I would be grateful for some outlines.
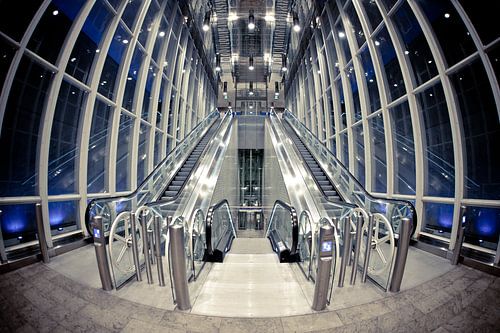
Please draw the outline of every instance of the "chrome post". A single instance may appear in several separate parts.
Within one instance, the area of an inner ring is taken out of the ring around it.
[[[341,263],[340,267],[338,287],[344,287],[344,281],[346,270],[346,266],[350,259],[351,245],[351,235],[350,224],[351,220],[350,215],[344,219],[343,238],[343,245]]]
[[[148,228],[147,232],[149,245],[149,251],[150,261],[152,265],[155,265],[156,264],[155,253],[154,255],[155,247],[155,238],[153,233],[153,229]],[[154,218],[152,222],[154,228]]]
[[[106,239],[103,225],[102,216],[95,216],[91,223],[91,229],[93,238],[97,261],[98,269],[102,286],[104,290],[108,291],[113,289],[113,286],[106,248]]]
[[[465,233],[466,212],[466,208],[465,206],[461,206],[460,211],[460,221],[455,244],[452,255],[451,262],[452,265],[457,265],[459,261],[461,249],[463,244]]]
[[[165,283],[163,267],[161,253],[161,225],[162,221],[160,216],[155,216],[154,219],[153,224],[155,240],[155,251],[157,267],[159,284],[161,287],[165,286]]]
[[[316,277],[312,309],[318,311],[325,309],[328,299],[328,290],[330,282],[330,278],[333,256],[333,250],[335,246],[334,233],[334,228],[330,225],[325,225],[320,228],[319,246],[318,267],[318,272]]]
[[[136,273],[136,277],[137,281],[142,281],[141,269],[140,264],[138,249],[137,230],[136,216],[135,213],[131,212],[130,218],[131,224],[131,231],[132,249],[134,264]]]
[[[149,250],[149,239],[148,234],[147,221],[146,212],[144,211],[142,212],[141,221],[142,234],[143,248],[144,258],[145,260],[146,272],[148,284],[152,284],[153,282],[152,271]]]
[[[39,202],[36,205],[36,218],[37,230],[39,245],[42,257],[43,262],[45,263],[49,263],[50,261],[46,239],[45,230],[43,220],[42,210],[42,206]]]
[[[188,282],[186,272],[186,262],[185,257],[186,255],[184,245],[184,227],[181,225],[169,225],[170,240],[169,249],[172,269],[173,281],[178,310],[187,310],[191,308],[189,296]]]
[[[367,237],[365,246],[365,250],[363,267],[363,271],[361,281],[363,283],[367,282],[366,281],[370,259],[371,251],[371,245],[373,232],[374,218],[373,214],[369,213],[369,218],[367,232]]]
[[[408,218],[403,218],[401,221],[398,245],[396,255],[392,277],[389,289],[389,291],[394,292],[399,292],[401,285],[406,263],[408,251],[410,243],[412,224],[412,220]]]
[[[2,215],[3,213],[0,209],[0,261],[2,264],[7,262],[8,261],[5,249],[5,244],[3,239],[2,228],[1,229]]]
[[[356,238],[356,246],[354,252],[353,266],[352,268],[350,284],[353,285],[355,284],[357,275],[359,258],[360,250],[362,239],[363,226],[364,222],[363,215],[359,213],[356,220],[356,234],[355,232]]]

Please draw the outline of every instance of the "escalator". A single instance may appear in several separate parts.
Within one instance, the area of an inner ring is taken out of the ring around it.
[[[294,130],[288,123],[283,123],[286,129],[289,136],[298,150],[319,187],[324,196],[333,201],[345,201],[337,191],[335,186],[324,171]]]
[[[216,120],[195,147],[184,162],[175,175],[170,183],[166,186],[165,190],[162,195],[161,200],[169,201],[173,201],[179,194],[182,190],[199,160],[210,140],[214,135],[217,131],[221,122],[220,120]]]

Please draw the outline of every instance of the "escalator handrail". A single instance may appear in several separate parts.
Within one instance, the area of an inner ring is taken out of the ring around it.
[[[102,200],[107,202],[111,201],[115,201],[119,199],[130,199],[136,196],[139,192],[145,185],[157,172],[161,167],[163,167],[167,160],[176,153],[178,148],[188,139],[190,135],[189,134],[178,143],[174,149],[170,152],[165,157],[153,170],[141,183],[135,190],[127,195],[120,195],[107,197],[97,198],[92,199],[87,206],[85,213],[85,221],[87,226],[90,221],[90,211],[97,202]],[[202,136],[207,133],[215,121],[216,118],[215,117],[220,112],[216,110],[209,114],[204,120],[214,117],[215,119],[211,123],[207,128]],[[202,125],[204,121],[201,121],[192,129],[190,133],[192,133],[196,130]],[[164,189],[160,192],[163,193]]]
[[[269,233],[269,229],[271,228],[273,216],[274,215],[275,207],[278,205],[284,208],[290,212],[292,227],[292,245],[290,251],[290,255],[295,255],[297,251],[298,243],[298,216],[296,211],[294,207],[291,205],[279,199],[274,202],[272,213],[270,217],[268,231],[268,235]]]
[[[413,221],[413,225],[416,226],[417,216],[416,210],[414,206],[410,201],[397,199],[379,198],[374,196],[367,192],[365,188],[361,185],[354,175],[352,175],[342,162],[338,160],[336,156],[328,149],[325,146],[325,151],[333,158],[344,171],[348,173],[351,178],[355,183],[360,188],[364,195],[374,202],[384,204],[382,203],[390,202],[396,204],[401,204],[407,206],[412,216]],[[290,116],[296,120],[300,123],[300,122],[290,111],[286,110],[285,113]],[[316,137],[307,127],[303,126],[304,129],[313,137],[317,139]],[[297,130],[291,123],[287,121],[294,131],[295,130],[298,136]],[[321,145],[325,145],[318,140],[317,140]],[[329,179],[329,174],[325,173]]]
[[[212,234],[213,216],[215,211],[221,207],[225,205],[227,205],[228,209],[230,209],[230,207],[229,203],[227,199],[224,199],[219,202],[213,206],[209,207],[206,217],[205,222],[206,241],[207,251],[209,255],[213,255],[214,251],[214,249],[212,245]],[[232,217],[230,223],[231,221],[232,230],[233,234],[235,234],[233,222],[232,224]],[[229,210],[229,214],[231,217],[231,214]]]

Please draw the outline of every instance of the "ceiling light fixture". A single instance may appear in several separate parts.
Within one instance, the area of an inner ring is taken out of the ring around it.
[[[299,32],[301,29],[299,21],[299,19],[298,15],[295,11],[293,14],[293,29],[295,32]]]
[[[249,59],[249,67],[248,67],[250,71],[253,71],[254,69],[254,61],[253,56],[250,56]]]
[[[255,18],[253,14],[253,10],[251,10],[249,14],[248,25],[248,29],[251,30],[251,31],[255,29]]]
[[[206,32],[210,29],[210,11],[207,11],[205,15],[205,17],[203,23],[202,30]]]

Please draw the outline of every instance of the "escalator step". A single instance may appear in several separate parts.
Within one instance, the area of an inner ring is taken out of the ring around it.
[[[324,194],[329,197],[331,196],[332,197],[337,196],[337,192],[333,190],[334,191],[324,191]]]
[[[166,197],[164,196],[171,197],[175,197],[173,196],[177,195],[178,191],[170,191],[168,190],[164,192],[163,196]]]
[[[330,182],[331,181],[325,180],[327,181],[323,180],[318,180],[318,183],[321,187],[331,185]]]
[[[179,185],[170,185],[167,189],[167,191],[173,191],[178,192],[181,188],[181,186]]]
[[[322,187],[321,185],[321,189],[325,192],[328,191],[333,191],[335,190],[333,186],[331,185],[324,185]]]
[[[322,174],[324,175],[315,175],[313,176],[317,179],[315,180],[322,181],[324,180],[324,181],[328,180],[326,176],[327,175]]]
[[[171,185],[176,186],[182,186],[184,183],[184,181],[180,180],[173,180],[171,183]]]

